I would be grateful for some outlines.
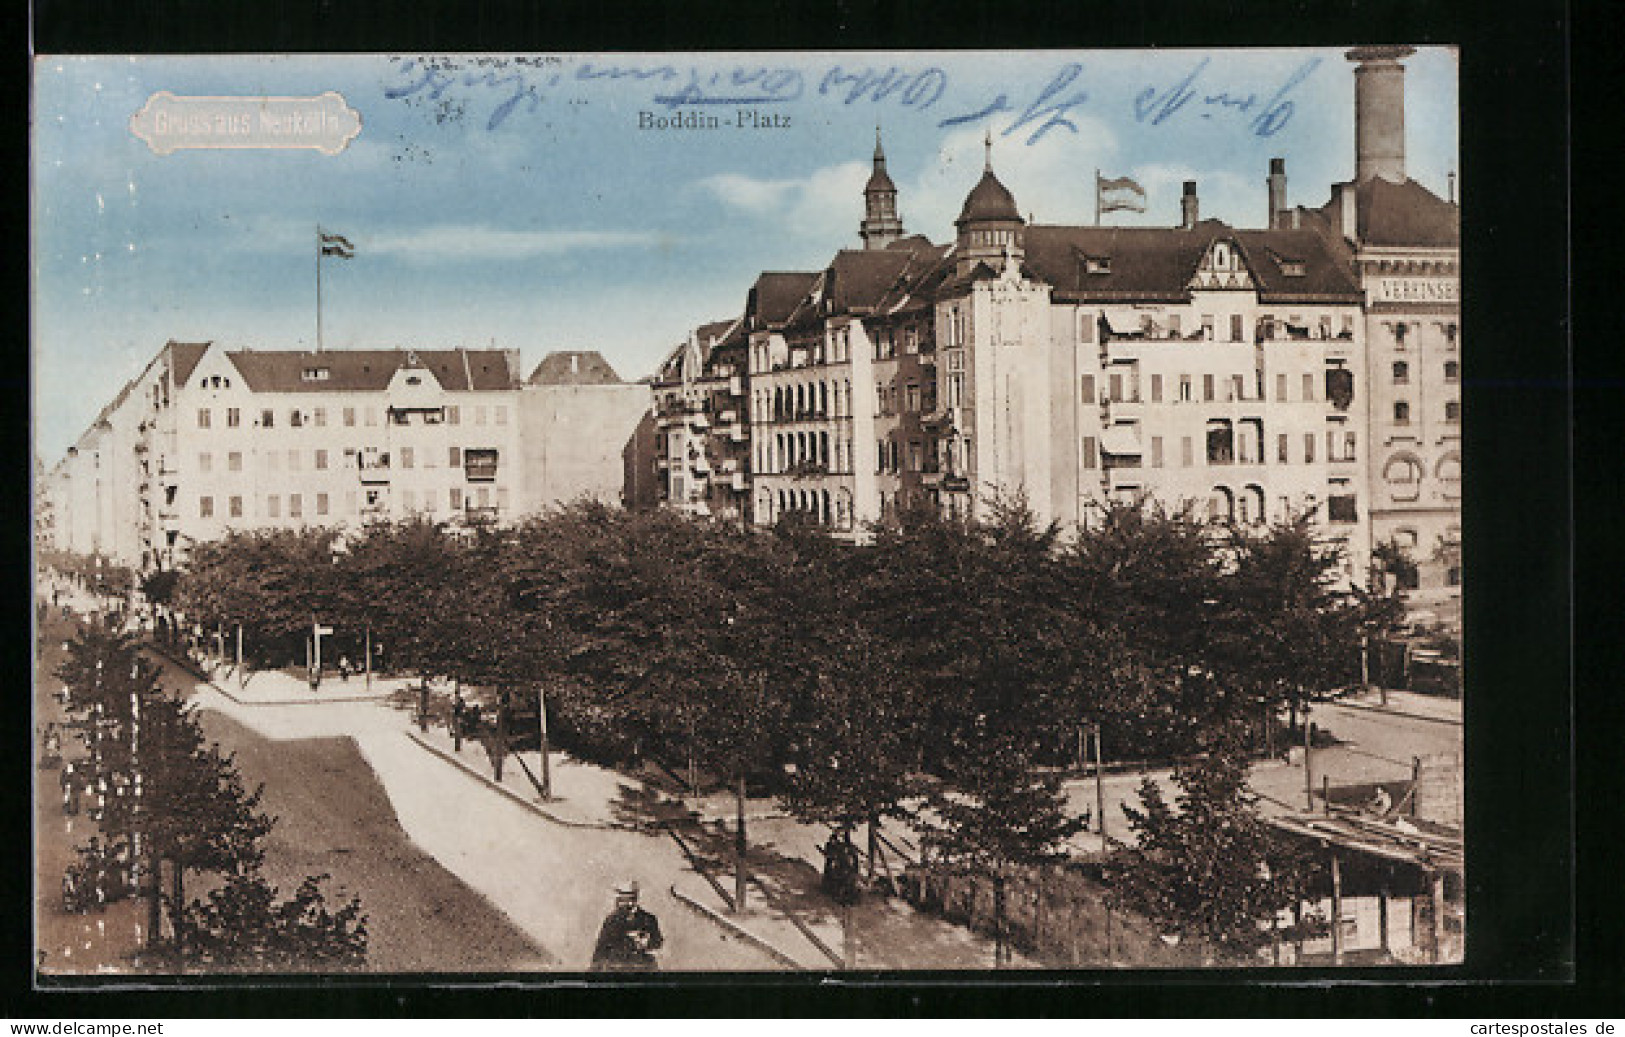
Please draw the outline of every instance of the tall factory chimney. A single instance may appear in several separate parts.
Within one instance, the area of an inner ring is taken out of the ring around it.
[[[1355,48],[1346,52],[1346,59],[1356,63],[1356,183],[1377,177],[1398,183],[1405,182],[1404,95],[1404,67],[1400,62],[1416,52],[1412,46],[1386,45]]]
[[[1271,229],[1282,229],[1287,225],[1286,178],[1283,157],[1270,158],[1267,181],[1268,193],[1268,213],[1267,226]]]

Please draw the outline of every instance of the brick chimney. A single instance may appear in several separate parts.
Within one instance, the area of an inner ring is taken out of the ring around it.
[[[1181,202],[1182,222],[1181,226],[1185,229],[1192,229],[1199,221],[1199,206],[1196,181],[1188,180],[1183,183],[1183,192]]]
[[[1415,53],[1415,48],[1407,46],[1372,46],[1355,48],[1345,53],[1347,60],[1356,63],[1356,183],[1379,177],[1399,184],[1406,180],[1405,161],[1404,105],[1405,101],[1403,59]]]
[[[1287,225],[1286,178],[1283,157],[1270,158],[1267,181],[1268,195],[1268,215],[1267,226],[1271,229],[1281,229]]]

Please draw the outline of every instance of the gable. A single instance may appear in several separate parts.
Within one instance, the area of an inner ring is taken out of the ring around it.
[[[1250,268],[1242,251],[1235,241],[1226,237],[1219,237],[1210,242],[1186,287],[1193,291],[1219,291],[1228,290],[1253,291],[1256,287]]]

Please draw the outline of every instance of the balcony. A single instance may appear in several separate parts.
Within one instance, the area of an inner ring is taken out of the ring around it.
[[[748,477],[744,472],[738,471],[734,471],[731,475],[731,488],[735,491],[742,492],[748,489],[749,482]]]
[[[1103,454],[1138,457],[1143,451],[1139,422],[1114,424],[1103,431],[1100,443]]]
[[[742,376],[738,374],[734,374],[729,378],[728,391],[729,395],[736,396],[744,396],[744,385]]]
[[[737,423],[728,427],[727,431],[729,440],[736,443],[742,443],[747,441],[749,437],[748,426],[742,423]]]

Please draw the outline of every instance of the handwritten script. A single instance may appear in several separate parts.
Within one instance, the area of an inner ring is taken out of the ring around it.
[[[1078,134],[1077,114],[1092,97],[1083,85],[1085,66],[1076,62],[1061,64],[1034,89],[1014,86],[992,89],[979,96],[968,88],[955,91],[948,72],[939,66],[833,64],[824,68],[771,64],[742,64],[716,70],[673,62],[637,63],[591,60],[574,63],[550,55],[546,57],[396,57],[383,94],[389,99],[432,104],[437,120],[463,117],[469,104],[490,104],[485,129],[496,130],[517,112],[534,112],[550,98],[567,97],[580,104],[583,93],[605,83],[647,86],[649,103],[667,109],[712,106],[767,106],[809,101],[919,113],[933,111],[940,128],[982,123],[1001,115],[1010,118],[1000,135],[1022,135],[1025,144],[1034,145],[1055,131]],[[1146,85],[1133,98],[1132,114],[1139,123],[1158,127],[1184,117],[1245,119],[1246,131],[1260,137],[1271,137],[1289,123],[1297,107],[1290,93],[1320,66],[1320,58],[1307,60],[1270,94],[1209,87],[1211,59],[1205,57],[1176,82]]]
[[[1256,92],[1241,93],[1222,90],[1216,93],[1198,92],[1211,61],[1204,57],[1182,79],[1167,87],[1147,86],[1134,99],[1134,114],[1138,121],[1158,127],[1182,114],[1211,120],[1215,115],[1236,117],[1251,115],[1246,125],[1253,135],[1269,138],[1286,126],[1297,109],[1295,103],[1287,95],[1314,72],[1321,62],[1319,58],[1310,59],[1298,67],[1272,95],[1262,99]]]

